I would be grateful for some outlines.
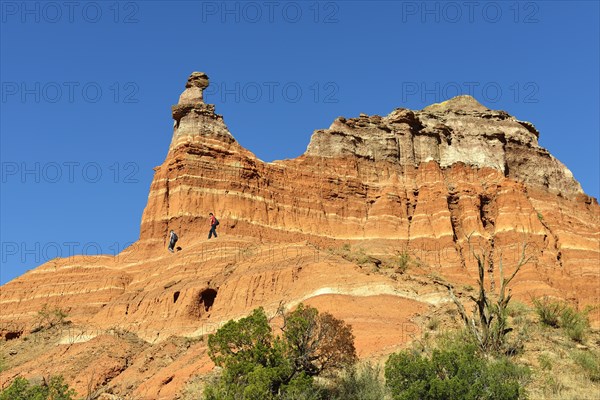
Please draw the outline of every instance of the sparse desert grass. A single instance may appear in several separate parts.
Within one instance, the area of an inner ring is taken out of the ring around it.
[[[427,328],[430,330],[436,330],[439,328],[440,322],[439,318],[435,315],[431,317],[427,323]]]
[[[508,315],[513,318],[521,317],[526,315],[529,314],[530,310],[529,306],[521,302],[513,300],[509,304],[507,308]]]
[[[542,370],[551,370],[553,365],[553,361],[549,354],[539,354],[538,359],[539,365]]]
[[[330,248],[329,252],[334,255],[337,255],[353,263],[363,266],[374,263],[374,261],[380,261],[374,259],[366,253],[365,249],[361,247],[353,249],[351,245],[345,242],[339,249],[334,248]]]
[[[575,342],[583,343],[589,330],[589,321],[588,314],[589,310],[579,311],[575,310],[572,306],[564,302],[553,300],[544,297],[539,299],[534,299],[534,306],[542,324],[555,328],[561,327],[568,337]]]
[[[590,346],[583,346],[573,341],[564,329],[554,329],[550,330],[540,322],[529,321],[533,333],[525,346],[524,353],[519,357],[521,362],[532,366],[533,372],[532,381],[528,386],[529,398],[534,399],[570,400],[577,399],[597,399],[600,392],[600,371],[599,361],[600,351],[597,346],[600,341],[600,335],[598,331],[590,332]]]
[[[335,388],[333,391],[331,399],[336,400],[358,399],[365,400],[379,400],[389,398],[384,382],[382,368],[376,364],[372,364],[367,362],[344,371],[334,380]]]
[[[542,323],[548,326],[555,327],[559,327],[559,320],[560,314],[563,308],[563,304],[559,301],[553,300],[546,296],[532,300],[536,311]]]
[[[468,284],[463,286],[463,290],[468,291],[466,292],[470,292],[474,290],[474,287],[471,285]]]
[[[571,357],[575,363],[577,365],[581,368],[586,376],[593,382],[600,382],[600,353],[596,351],[574,351],[571,355]]]
[[[207,377],[198,376],[194,376],[187,382],[181,394],[181,400],[197,400],[202,398],[203,390]]]
[[[568,306],[562,310],[560,318],[560,325],[571,339],[577,342],[583,343],[589,327],[589,320],[586,312],[579,312]]]
[[[544,379],[544,386],[543,393],[550,398],[558,398],[555,396],[561,396],[565,388],[563,384],[553,376],[546,376]]]
[[[509,325],[513,330],[507,337],[511,348],[515,349],[511,358],[518,364],[528,366],[532,372],[530,380],[526,387],[528,399],[568,400],[600,399],[600,331],[590,328],[587,320],[588,311],[577,311],[570,304],[547,298],[542,298],[535,301],[542,306],[540,311],[535,306],[529,307],[525,303],[513,300],[507,310]],[[447,311],[453,310],[449,305],[440,309],[434,309],[422,317],[423,333],[413,344],[423,351],[432,348],[432,343],[442,340],[448,331],[460,326],[460,321],[448,318]],[[437,317],[439,325],[436,330],[430,329]],[[581,338],[579,328],[584,330],[584,343],[576,339]],[[557,327],[550,328],[549,321]],[[462,297],[468,296],[468,291]]]

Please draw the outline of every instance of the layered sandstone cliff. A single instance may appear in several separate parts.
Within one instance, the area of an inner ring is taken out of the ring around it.
[[[435,104],[415,112],[405,109],[397,109],[385,117],[362,115],[358,118],[348,119],[340,117],[326,130],[315,131],[306,154],[318,157],[342,157],[361,158],[373,161],[386,161],[401,166],[415,167],[424,162],[434,161],[443,169],[460,162],[476,168],[489,167],[502,172],[505,176],[529,185],[540,187],[557,194],[571,196],[583,193],[581,187],[567,168],[537,144],[539,133],[531,123],[520,121],[505,112],[489,110],[477,102],[474,98],[465,95],[457,97],[439,104]]]
[[[192,87],[201,92],[208,83],[204,79],[195,87],[193,74],[178,104],[173,107],[174,133],[167,160],[157,171],[142,222],[141,241],[162,241],[170,225],[184,231],[194,228],[195,220],[205,218],[208,210],[215,210],[241,232],[264,229],[338,238],[375,238],[409,239],[407,231],[397,227],[410,225],[407,213],[416,206],[411,199],[420,184],[417,180],[430,181],[432,176],[423,176],[429,167],[437,180],[445,180],[458,165],[467,166],[470,180],[480,173],[485,177],[491,173],[497,181],[519,183],[529,188],[554,194],[566,199],[588,201],[570,171],[537,143],[538,133],[531,123],[519,121],[505,112],[488,110],[469,96],[461,96],[416,112],[398,108],[385,117],[363,115],[354,119],[337,118],[329,129],[315,131],[304,156],[297,159],[263,163],[237,143],[212,105],[203,104],[201,95],[197,97],[185,95]],[[385,217],[390,226],[372,226],[380,217]],[[400,205],[408,210],[401,214],[392,208]],[[398,197],[391,203],[382,193]]]
[[[579,306],[600,304],[598,260],[600,237],[597,200],[585,195],[569,170],[538,144],[538,133],[531,123],[519,121],[505,112],[489,110],[469,96],[462,96],[415,111],[399,108],[387,115],[336,119],[329,128],[314,132],[305,154],[295,159],[264,162],[238,144],[213,105],[204,103],[202,91],[210,84],[205,73],[193,73],[172,112],[175,131],[164,163],[156,168],[142,219],[139,241],[115,257],[76,257],[53,260],[3,286],[0,295],[0,323],[4,337],[25,337],[36,324],[37,313],[45,303],[66,310],[73,324],[63,343],[78,343],[78,357],[112,342],[104,337],[116,329],[125,330],[146,343],[131,342],[115,360],[110,381],[115,393],[133,393],[142,398],[173,398],[184,381],[199,370],[210,369],[203,346],[176,346],[181,375],[169,376],[169,364],[143,372],[145,345],[170,342],[169,336],[199,337],[215,330],[228,319],[241,317],[260,305],[272,314],[282,302],[289,308],[303,300],[347,320],[354,326],[359,354],[364,357],[391,352],[419,331],[414,319],[427,309],[448,300],[446,294],[427,282],[431,272],[458,283],[475,283],[476,271],[468,240],[507,269],[514,268],[524,244],[532,258],[513,282],[515,296],[525,301],[545,293],[578,302]],[[78,376],[63,364],[50,362],[46,368],[23,359],[2,375],[3,382],[19,373],[40,373],[40,368]],[[411,266],[408,276],[382,272],[387,261],[402,253],[410,254]],[[221,221],[218,240],[207,241],[207,213],[214,212]],[[339,251],[347,243],[364,255],[369,267],[358,265]],[[172,255],[165,250],[168,230],[177,231],[181,250]],[[499,279],[498,271],[491,266],[492,281]]]

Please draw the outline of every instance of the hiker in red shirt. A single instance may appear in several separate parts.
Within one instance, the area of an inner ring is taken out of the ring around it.
[[[209,232],[208,239],[212,239],[211,238],[214,233],[214,237],[217,238],[216,228],[219,224],[219,222],[213,214],[214,213],[209,213],[210,219],[210,224],[211,228]]]

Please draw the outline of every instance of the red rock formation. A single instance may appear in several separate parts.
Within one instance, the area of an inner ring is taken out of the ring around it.
[[[520,244],[528,243],[527,254],[535,256],[512,283],[516,296],[526,300],[545,293],[576,301],[580,306],[600,304],[598,259],[600,238],[597,200],[585,195],[569,170],[536,143],[539,135],[531,123],[519,121],[505,112],[489,110],[466,95],[416,111],[397,109],[385,117],[362,115],[353,119],[337,118],[328,129],[315,131],[305,154],[295,159],[265,163],[237,143],[212,105],[203,103],[202,91],[209,83],[204,73],[193,73],[173,110],[174,134],[165,162],[157,168],[142,219],[139,241],[115,257],[76,257],[54,260],[2,286],[0,319],[3,335],[13,337],[29,332],[43,304],[55,305],[67,311],[81,349],[89,349],[114,327],[131,332],[150,343],[161,343],[171,336],[197,337],[214,331],[225,321],[243,316],[260,305],[272,314],[282,300],[289,308],[303,300],[352,323],[361,357],[390,353],[420,330],[412,318],[434,304],[447,301],[445,294],[423,280],[420,284],[362,268],[340,256],[341,244],[351,243],[377,262],[406,251],[419,267],[409,273],[418,276],[433,272],[455,282],[474,283],[476,267],[466,237],[493,258],[492,280],[499,280],[497,268],[501,259],[506,270],[513,269],[521,253]],[[175,378],[159,367],[141,373],[119,364],[112,386],[116,393],[133,393],[144,398],[171,398],[195,370],[209,368],[203,346],[195,346],[174,363],[195,360]],[[2,374],[2,382],[18,373],[39,373],[34,361],[22,363]],[[206,240],[209,212],[214,212],[221,221],[218,240]],[[165,251],[170,228],[178,233],[182,250],[172,254]],[[82,393],[85,380],[72,381]],[[164,381],[180,386],[166,390]],[[68,373],[59,365],[53,370]]]

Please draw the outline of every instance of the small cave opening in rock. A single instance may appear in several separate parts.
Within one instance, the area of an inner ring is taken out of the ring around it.
[[[200,305],[204,307],[204,311],[208,312],[212,307],[214,303],[214,301],[217,295],[217,291],[213,289],[206,289],[200,293],[199,301]]]
[[[175,293],[174,291],[173,298],[173,302],[176,303],[180,295],[180,291],[176,291]]]
[[[191,305],[190,310],[190,314],[196,317],[202,317],[211,310],[214,304],[215,299],[217,295],[217,289],[207,288],[199,292],[195,297]]]
[[[5,340],[11,340],[20,338],[23,333],[23,331],[10,331],[12,332],[7,332],[5,335]]]

